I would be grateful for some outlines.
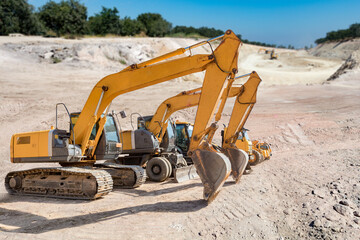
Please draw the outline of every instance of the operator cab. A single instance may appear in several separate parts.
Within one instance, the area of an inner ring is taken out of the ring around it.
[[[119,133],[118,129],[119,129],[118,125],[115,120],[114,115],[116,114],[110,113],[106,116],[106,122],[104,126],[103,131],[98,144],[95,151],[96,159],[101,160],[116,159],[119,155],[121,153]],[[71,122],[74,127],[79,117],[80,113],[78,112],[70,114]],[[95,140],[96,133],[99,127],[99,123],[96,123],[93,128],[90,136],[90,140]]]
[[[243,142],[243,139],[247,139],[245,140],[250,141],[250,139],[247,132],[249,131],[248,129],[244,128],[243,127],[240,133],[239,132],[238,140],[242,140]]]
[[[192,136],[193,130],[193,125],[189,123],[183,122],[176,122],[176,145],[181,151],[187,161],[192,161],[191,159],[187,157],[187,153],[189,149],[190,141]]]
[[[160,130],[162,131],[166,131],[162,139],[162,142],[160,143],[160,147],[163,151],[168,152],[170,152],[174,150],[175,148],[176,134],[173,123],[170,118],[168,121],[167,128],[165,129]],[[145,130],[147,131],[149,125],[151,121],[153,116],[151,114],[150,116],[138,117],[138,129]]]

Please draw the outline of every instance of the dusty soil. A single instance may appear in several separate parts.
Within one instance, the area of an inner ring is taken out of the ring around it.
[[[272,144],[273,158],[254,167],[252,173],[243,177],[240,183],[236,185],[229,178],[216,200],[209,205],[202,198],[202,185],[199,179],[179,184],[169,181],[162,183],[148,182],[139,188],[128,190],[116,189],[104,198],[94,201],[82,201],[12,196],[7,194],[3,186],[0,187],[0,239],[137,239],[354,239],[360,236],[359,216],[360,208],[360,127],[360,72],[349,72],[328,84],[322,84],[343,62],[339,58],[333,59],[314,57],[302,51],[278,50],[279,59],[271,61],[267,55],[258,53],[259,47],[244,45],[240,51],[239,69],[241,74],[256,70],[263,80],[258,93],[258,101],[246,125],[253,139],[262,139]],[[9,160],[9,143],[12,133],[47,129],[55,123],[55,103],[65,102],[71,112],[80,111],[92,87],[99,79],[124,67],[124,61],[128,64],[145,60],[176,48],[193,44],[195,40],[181,39],[86,39],[79,41],[33,38],[0,38],[0,127],[1,131],[0,138],[0,180],[10,171],[40,166],[36,164],[11,164]],[[163,100],[184,90],[198,87],[202,74],[178,79],[120,96],[114,102],[112,109],[144,114],[152,114]],[[174,117],[183,120],[193,120],[197,109],[188,109],[177,113]],[[232,103],[229,101],[220,125],[228,121]],[[112,58],[106,57],[103,51],[94,51],[100,46],[113,54]],[[130,128],[130,118],[121,121],[124,128]],[[53,65],[54,56],[62,61]],[[62,124],[66,127],[67,123],[64,119]],[[215,141],[220,141],[217,134]]]

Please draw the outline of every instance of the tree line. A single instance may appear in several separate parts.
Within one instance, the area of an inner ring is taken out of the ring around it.
[[[74,37],[84,35],[93,35],[102,36],[110,34],[121,36],[129,36],[142,35],[152,37],[162,37],[166,36],[183,37],[203,37],[212,38],[224,34],[224,31],[218,29],[206,27],[194,28],[196,27],[178,26],[172,27],[172,24],[166,20],[158,13],[141,13],[135,20],[128,17],[121,18],[116,7],[110,8],[102,7],[101,11],[93,16],[88,17],[86,6],[77,0],[63,0],[58,3],[53,1],[49,1],[37,10],[25,0],[0,0],[0,35],[7,35],[10,33],[21,33],[27,35],[41,35],[49,37],[57,37],[61,36]],[[239,34],[238,37],[245,43],[270,47],[275,47],[286,48],[285,46],[280,45],[270,44],[242,39]],[[290,44],[287,48],[293,48]]]
[[[335,31],[328,32],[324,38],[320,38],[316,40],[315,41],[316,44],[319,44],[332,41],[347,40],[345,39],[359,38],[360,36],[360,23],[357,23],[350,25],[351,26],[347,29],[342,29]]]
[[[32,5],[28,4],[27,0],[2,0],[0,3],[0,35],[7,35],[10,33],[20,33],[28,35],[60,36],[73,35],[105,35],[110,34],[122,36],[132,36],[140,34],[144,34],[150,37],[163,37],[169,35],[183,34],[184,36],[191,35],[195,35],[209,38],[224,34],[224,31],[206,27],[195,28],[193,27],[177,26],[173,28],[171,23],[164,19],[160,14],[154,13],[145,13],[138,15],[136,19],[132,19],[128,17],[120,18],[119,12],[116,7],[112,8],[108,8],[102,7],[101,11],[88,18],[86,6],[82,4],[77,0],[64,0],[58,3],[50,1],[43,5],[36,12]]]

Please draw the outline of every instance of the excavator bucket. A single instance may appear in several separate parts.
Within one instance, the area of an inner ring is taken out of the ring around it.
[[[197,173],[196,169],[194,165],[191,165],[183,167],[179,168],[176,168],[172,171],[174,171],[174,178],[175,182],[179,183],[182,182],[193,179],[199,178],[199,176]]]
[[[225,149],[225,154],[229,159],[231,163],[232,175],[235,181],[235,183],[237,183],[241,180],[240,179],[244,172],[249,160],[248,154],[243,150],[235,148],[227,148],[229,149]]]
[[[197,172],[201,179],[204,186],[204,199],[210,202],[215,199],[220,189],[223,185],[225,181],[229,176],[231,172],[231,164],[228,158],[224,154],[217,152],[210,147],[209,143],[203,142],[198,149],[197,149],[192,153],[191,157],[193,161],[196,168]]]

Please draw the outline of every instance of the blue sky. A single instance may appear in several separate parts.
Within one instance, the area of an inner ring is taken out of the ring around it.
[[[205,26],[223,30],[232,29],[236,34],[240,34],[246,39],[269,43],[286,45],[291,44],[298,48],[304,47],[305,45],[310,46],[317,38],[324,37],[326,33],[333,30],[344,29],[353,23],[360,23],[360,0],[249,0],[245,1],[241,0],[200,0],[196,1],[186,0],[181,1],[161,0],[139,0],[135,1],[127,0],[80,0],[80,2],[86,5],[88,9],[88,16],[91,16],[101,11],[101,5],[110,8],[115,7],[119,10],[119,14],[121,18],[128,16],[135,19],[139,14],[148,12],[159,13],[174,26],[181,25],[198,27]],[[48,0],[28,0],[28,2],[37,8],[45,4]]]

